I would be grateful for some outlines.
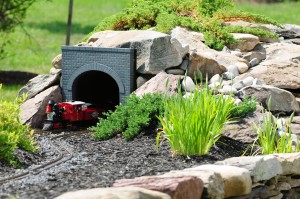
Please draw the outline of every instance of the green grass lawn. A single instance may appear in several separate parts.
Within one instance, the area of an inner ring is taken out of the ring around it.
[[[21,89],[22,85],[2,85],[2,88],[0,90],[0,102],[1,100],[10,101],[14,101],[16,98],[19,90]]]
[[[9,57],[0,61],[0,70],[16,70],[32,72],[41,74],[48,73],[51,66],[51,61],[56,55],[60,53],[60,47],[65,44],[66,25],[68,10],[68,1],[53,0],[51,1],[42,1],[35,4],[30,8],[22,28],[17,28],[16,32],[10,35],[11,41],[7,49],[9,53]],[[76,44],[89,33],[90,33],[97,24],[105,17],[118,12],[129,4],[130,0],[99,0],[97,1],[89,0],[83,1],[74,1],[73,22],[71,44]],[[299,13],[300,2],[285,2],[287,3],[265,4],[259,4],[241,3],[237,4],[237,8],[246,11],[265,15],[276,20],[281,23],[300,24],[300,11]]]
[[[10,35],[11,41],[6,50],[10,53],[8,57],[0,61],[0,70],[26,71],[41,74],[48,74],[51,67],[51,61],[55,56],[61,52],[61,46],[65,44],[66,25],[68,12],[68,1],[56,0],[50,1],[42,1],[35,4],[28,10],[28,14],[24,21],[24,26],[16,29],[15,33]],[[82,40],[87,34],[91,32],[98,23],[105,17],[118,12],[127,6],[132,0],[86,0],[82,1],[74,1],[72,30],[71,41],[71,46]],[[300,25],[300,11],[299,13],[300,2],[285,2],[287,3],[265,4],[257,4],[241,3],[237,4],[237,8],[246,11],[254,13],[262,14],[276,20],[281,23],[288,23]],[[7,96],[6,98],[10,99],[15,96],[20,86],[14,87],[7,87],[4,85],[1,96]]]
[[[293,24],[295,24],[300,25],[300,1],[296,2],[287,2],[289,1],[282,3],[264,4],[250,3],[239,3],[235,6],[241,10],[253,13],[264,15],[270,18],[274,19],[280,23]]]
[[[65,44],[66,27],[68,12],[68,1],[56,0],[50,1],[42,1],[35,4],[29,9],[22,28],[21,27],[17,28],[16,32],[10,35],[11,42],[6,50],[9,52],[9,56],[3,60],[0,60],[0,70],[15,70],[31,72],[42,74],[43,73],[49,73],[49,69],[51,68],[51,61],[55,56],[61,52],[60,47]],[[96,0],[86,0],[82,1],[74,1],[72,26],[71,45],[73,45],[77,43],[93,30],[96,25],[105,17],[118,12],[122,9],[127,6],[130,0]]]

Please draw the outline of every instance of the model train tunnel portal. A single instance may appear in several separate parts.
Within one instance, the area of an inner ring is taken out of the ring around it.
[[[84,73],[83,73],[76,78],[73,83],[72,90],[73,96],[73,100],[86,102],[94,104],[98,104],[102,106],[106,109],[111,109],[120,103],[119,95],[120,95],[118,84],[116,82],[111,76],[106,73],[99,71],[89,71]]]
[[[64,101],[80,101],[100,105],[106,108],[114,107],[120,103],[125,104],[125,98],[133,92],[135,88],[135,53],[134,49],[106,48],[82,47],[76,46],[62,46],[62,67],[61,84],[63,97]]]

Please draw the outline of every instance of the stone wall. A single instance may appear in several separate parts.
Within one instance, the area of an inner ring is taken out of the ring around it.
[[[113,184],[111,188],[99,188],[66,193],[56,198],[62,198],[66,199],[70,198],[75,199],[83,196],[87,199],[92,197],[97,198],[106,198],[109,196],[117,199],[144,198],[143,195],[148,194],[146,198],[161,199],[166,198],[187,199],[210,198],[216,199],[227,198],[235,199],[260,198],[280,199],[281,198],[300,198],[300,153],[292,153],[290,154],[278,154],[262,156],[252,156],[236,157],[217,162],[213,165],[202,165],[197,167],[181,170],[172,171],[159,176],[148,176],[131,179],[124,179],[118,180]],[[131,197],[124,195],[124,189]]]

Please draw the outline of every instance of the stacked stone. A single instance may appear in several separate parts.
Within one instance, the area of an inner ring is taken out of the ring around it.
[[[102,188],[66,193],[55,199],[97,198],[102,199],[106,198],[123,199],[140,199],[144,198],[151,199],[198,199],[203,198],[218,199],[227,198],[236,199],[259,198],[279,199],[284,198],[300,198],[300,153],[292,153],[290,154],[279,154],[262,156],[236,157],[217,162],[213,165],[202,165],[197,167],[181,170],[172,171],[161,175],[140,177],[132,179],[125,179],[117,180],[112,186],[112,188]]]

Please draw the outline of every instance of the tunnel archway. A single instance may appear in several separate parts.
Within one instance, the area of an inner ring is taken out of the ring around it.
[[[126,104],[126,97],[130,95],[136,88],[135,84],[136,70],[135,51],[134,49],[108,48],[100,48],[76,46],[62,46],[62,61],[61,84],[63,99],[64,101],[81,100],[99,103],[102,102],[100,95],[94,92],[102,93],[104,98],[108,101],[112,99],[117,105],[122,104]],[[114,90],[112,95],[108,95],[111,91],[104,93],[105,87],[110,86],[108,87],[116,88],[116,83],[118,89]],[[98,80],[107,78],[107,83],[103,84],[103,80]],[[90,74],[96,72],[95,77]],[[117,90],[119,91],[117,100]],[[102,85],[95,85],[100,84]],[[96,97],[89,97],[94,96]]]
[[[91,70],[80,74],[73,82],[72,91],[73,95],[72,98],[73,100],[86,102],[98,105],[106,109],[110,109],[111,111],[114,107],[120,103],[120,94],[118,85],[114,78],[108,74],[104,72],[100,71]]]

